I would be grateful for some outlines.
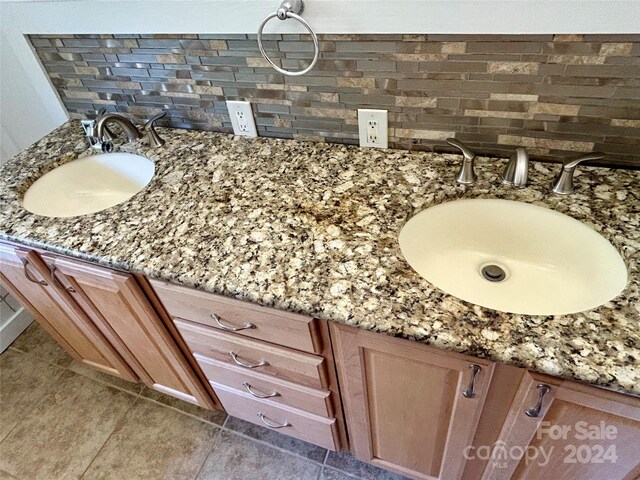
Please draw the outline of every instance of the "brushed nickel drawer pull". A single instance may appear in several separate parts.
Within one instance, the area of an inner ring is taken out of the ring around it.
[[[240,366],[245,368],[249,368],[251,369],[264,366],[268,366],[269,364],[266,360],[262,360],[257,364],[252,365],[241,362],[238,358],[238,356],[235,352],[231,351],[230,350],[229,354],[235,363]]]
[[[46,286],[48,285],[46,281],[44,280],[38,280],[29,272],[28,267],[29,261],[25,258],[22,259],[22,260],[24,272],[25,277],[30,281],[41,285]]]
[[[287,427],[289,427],[292,425],[288,422],[286,420],[284,424],[278,424],[274,423],[263,414],[258,412],[257,416],[261,419],[264,424],[271,428],[276,429]]]
[[[468,366],[471,370],[471,376],[470,381],[467,387],[463,392],[463,396],[466,398],[474,398],[476,394],[475,391],[475,385],[477,374],[483,369],[478,365],[472,364]]]
[[[538,399],[536,405],[532,408],[525,410],[525,413],[528,417],[535,418],[539,417],[542,409],[544,396],[551,390],[550,386],[546,384],[538,384],[536,388],[537,388],[538,392]]]
[[[249,393],[253,396],[257,398],[264,399],[276,397],[280,396],[280,394],[279,393],[275,391],[270,394],[264,394],[256,393],[256,392],[248,382],[243,382],[243,384],[242,384]]]
[[[65,290],[71,293],[75,293],[77,291],[72,287],[65,287],[60,281],[57,277],[56,274],[57,267],[54,265],[50,265],[50,270],[52,279],[54,286],[56,286]]]
[[[235,332],[247,329],[253,329],[257,327],[253,324],[248,322],[244,325],[240,327],[233,327],[223,324],[220,320],[219,316],[213,312],[210,316],[217,324],[221,329],[232,332]]]

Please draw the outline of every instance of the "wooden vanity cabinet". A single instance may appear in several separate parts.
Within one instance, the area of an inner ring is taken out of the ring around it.
[[[132,381],[138,381],[139,378],[80,307],[75,304],[65,289],[56,288],[50,271],[34,251],[0,243],[0,280],[4,287],[29,310],[32,316],[77,360],[108,373]]]
[[[177,330],[228,414],[273,430],[331,450],[345,450],[348,445],[342,414],[342,410],[327,323],[318,319],[258,305],[156,280],[150,282]]]
[[[70,302],[78,305],[87,315],[138,375],[143,382],[158,391],[207,408],[214,408],[212,401],[186,359],[165,327],[133,275],[44,252],[41,256],[50,271],[57,286],[67,291]]]
[[[552,479],[613,480],[634,480],[640,477],[640,398],[616,393],[536,373],[526,372],[504,423],[492,455],[484,472],[483,480],[531,479],[536,478]],[[529,452],[519,459],[518,452]]]
[[[135,382],[141,381],[156,390],[206,408],[217,408],[212,391],[203,382],[165,325],[136,278],[132,275],[58,255],[0,242],[0,281],[27,308],[43,327],[76,359],[110,374]]]
[[[359,459],[388,470],[416,479],[444,479],[449,480],[461,478],[465,465],[464,448],[472,443],[494,368],[494,363],[432,348],[425,345],[332,323],[330,329],[336,359],[351,448]]]

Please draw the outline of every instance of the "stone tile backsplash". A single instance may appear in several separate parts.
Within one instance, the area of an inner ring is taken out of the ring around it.
[[[140,122],[163,109],[168,113],[163,124],[177,127],[232,132],[225,100],[251,100],[260,136],[358,144],[357,108],[381,108],[389,111],[389,141],[391,148],[452,151],[443,140],[454,135],[482,154],[508,156],[516,146],[526,146],[534,158],[557,161],[580,152],[601,151],[607,154],[606,164],[640,168],[640,35],[321,35],[321,57],[313,71],[302,77],[286,77],[273,70],[260,55],[253,35],[131,35],[30,35],[30,41],[72,118],[84,118],[100,108],[129,115]],[[312,53],[312,44],[304,35],[271,35],[265,43],[272,56],[286,69],[302,68]]]

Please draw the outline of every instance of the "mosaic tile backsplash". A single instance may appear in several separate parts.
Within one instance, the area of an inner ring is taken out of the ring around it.
[[[177,127],[232,132],[225,100],[250,100],[260,136],[358,144],[357,108],[377,108],[389,110],[389,143],[392,148],[419,150],[452,151],[443,140],[454,135],[482,154],[509,156],[516,146],[525,146],[535,159],[558,161],[581,152],[601,151],[608,155],[604,164],[640,168],[640,35],[320,35],[321,57],[313,71],[302,77],[286,77],[273,70],[260,55],[255,37],[251,35],[30,35],[30,41],[71,117],[85,118],[101,108],[129,115],[139,122],[164,109],[168,113],[163,124]],[[312,45],[305,35],[271,35],[264,45],[285,69],[303,68],[312,54]]]

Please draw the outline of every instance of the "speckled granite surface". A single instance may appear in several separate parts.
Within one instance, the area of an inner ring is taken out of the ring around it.
[[[20,197],[34,180],[55,166],[88,153],[79,123],[73,122],[59,128],[1,168],[0,237],[213,292],[407,338],[447,349],[629,392],[640,394],[640,277],[638,261],[640,246],[640,172],[580,167],[576,192],[567,198],[549,194],[547,185],[559,166],[532,163],[529,188],[517,190],[500,185],[499,178],[504,160],[478,158],[479,183],[470,187],[454,186],[453,180],[460,156],[373,150],[273,139],[244,139],[208,132],[160,129],[167,142],[164,149],[150,150],[143,146],[122,146],[126,150],[145,154],[156,162],[156,176],[144,190],[128,201],[100,213],[69,219],[49,219],[33,215],[21,207]],[[593,227],[613,243],[625,259],[630,275],[629,285],[619,297],[596,309],[575,315],[542,317],[506,314],[478,307],[443,293],[418,276],[403,259],[397,243],[397,234],[408,217],[428,206],[463,197],[505,198],[551,207]]]

